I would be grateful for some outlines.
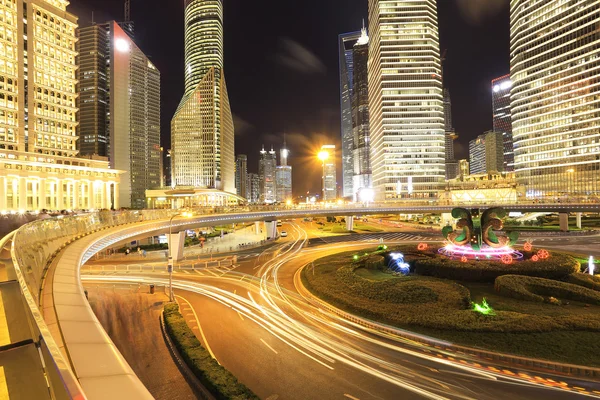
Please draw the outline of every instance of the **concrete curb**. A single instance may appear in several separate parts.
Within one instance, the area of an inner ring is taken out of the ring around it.
[[[182,358],[167,332],[164,322],[164,311],[162,311],[159,320],[163,337],[172,356],[180,371],[189,385],[190,385],[195,394],[201,398],[207,400],[215,400],[215,398],[202,384],[194,374]]]
[[[300,292],[301,295],[306,297],[315,304],[337,315],[357,324],[368,328],[402,337],[417,342],[425,344],[440,350],[448,350],[457,353],[476,357],[486,361],[491,361],[501,363],[511,367],[520,367],[530,370],[567,376],[587,378],[594,381],[600,381],[600,369],[576,365],[558,363],[544,360],[534,359],[499,353],[457,345],[419,334],[404,330],[363,318],[358,317],[335,307],[315,296],[303,285],[302,280],[298,278],[296,283],[296,287]],[[299,276],[308,264],[298,270],[296,277]]]

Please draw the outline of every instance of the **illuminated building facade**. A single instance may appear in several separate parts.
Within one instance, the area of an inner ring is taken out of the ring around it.
[[[121,177],[120,193],[121,205],[130,208],[142,209],[146,207],[145,190],[161,187],[160,112],[160,72],[142,51],[138,48],[129,35],[117,22],[112,21],[104,24],[93,25],[79,30],[79,57],[80,103],[79,121],[80,151],[82,155],[104,155],[108,156],[111,167],[126,172]]]
[[[503,172],[504,162],[504,137],[502,132],[489,131],[479,136],[469,143],[470,168],[470,174],[474,175],[481,174],[490,174]]]
[[[600,24],[600,3],[596,1],[584,1],[568,2],[556,0],[542,2],[531,0],[510,0],[511,102],[512,125],[514,146],[515,170],[518,182],[526,187],[528,198],[572,196],[600,196],[600,56],[600,34],[598,28]]]
[[[476,139],[469,141],[469,174],[473,175],[478,174],[482,174],[486,173],[486,155],[485,138],[485,134],[483,135],[479,135]]]
[[[0,23],[0,181],[0,212],[52,209],[84,209],[119,207],[119,171],[109,169],[106,161],[77,158],[77,91],[76,39],[77,18],[65,10],[69,2],[65,0],[41,1],[16,0],[1,2],[2,16]]]
[[[248,201],[251,203],[257,203],[260,201],[261,193],[260,189],[261,185],[261,180],[259,175],[255,173],[248,173],[247,187],[249,188],[249,194]]]
[[[465,176],[470,174],[470,164],[468,160],[466,159],[460,159],[462,160],[458,160],[458,166],[459,176]]]
[[[361,35],[361,31],[357,31],[339,35],[339,43],[340,89],[341,123],[342,149],[342,182],[343,197],[352,197],[355,193],[353,182],[353,178],[355,169],[354,158],[353,108],[352,110],[354,78],[354,47]]]
[[[492,80],[491,86],[492,94],[493,118],[493,130],[497,132],[501,132],[503,136],[504,146],[504,171],[514,171],[514,153],[512,131],[512,126],[510,106],[510,91],[512,87],[512,82],[509,74],[496,79]]]
[[[247,179],[248,175],[248,167],[247,155],[239,154],[236,159],[236,172],[235,176],[236,188],[237,195],[247,199],[248,197]]]
[[[358,199],[358,193],[366,189],[372,189],[371,151],[370,140],[369,113],[368,82],[368,49],[369,39],[366,28],[362,28],[361,35],[354,47],[354,71],[352,101],[352,115],[354,163],[353,190],[353,196],[354,200]]]
[[[277,166],[276,153],[272,147],[270,151],[266,151],[263,147],[260,153],[259,167],[260,185],[260,202],[265,203],[275,203],[277,200],[276,175]]]
[[[335,145],[323,145],[320,152],[328,154],[327,158],[322,160],[322,193],[322,200],[326,202],[329,201],[335,201],[337,198],[337,181],[336,158],[336,149]]]
[[[185,94],[171,122],[174,185],[218,189],[232,194],[236,192],[235,183],[234,127],[223,69],[223,6],[221,0],[185,0]]]
[[[277,166],[276,173],[276,183],[277,201],[284,203],[292,199],[292,167],[288,163],[288,159],[290,152],[287,148],[286,143],[284,138],[284,145],[280,152],[280,165]]]
[[[444,125],[444,111],[436,0],[416,0],[408,2],[400,2],[396,0],[369,0],[369,89],[371,144],[371,164],[373,168],[373,184],[376,200],[385,201],[401,198],[422,199],[435,198],[444,186],[445,168]]]

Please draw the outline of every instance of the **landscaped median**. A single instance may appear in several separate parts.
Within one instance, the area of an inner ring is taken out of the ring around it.
[[[312,293],[333,306],[357,316],[466,346],[497,352],[579,365],[600,366],[600,307],[595,300],[600,293],[584,286],[530,276],[559,276],[564,280],[587,280],[581,273],[568,274],[580,269],[570,258],[552,253],[550,262],[540,261],[535,265],[516,265],[504,266],[504,271],[497,270],[497,266],[486,267],[486,260],[480,265],[486,272],[478,271],[476,263],[447,263],[442,260],[443,266],[435,265],[439,257],[435,248],[425,252],[417,251],[416,246],[402,246],[387,251],[402,252],[413,270],[426,263],[432,267],[427,272],[450,271],[454,276],[473,277],[466,280],[453,280],[411,273],[408,277],[392,273],[381,265],[375,249],[359,254],[347,252],[317,260],[301,274],[302,283]],[[474,303],[482,304],[484,298],[494,310],[486,314],[475,311]],[[497,278],[505,283],[496,291],[493,276],[511,273],[524,275]],[[508,293],[506,286],[526,295],[530,293],[528,301]],[[556,302],[544,301],[544,296],[557,298]]]
[[[201,344],[193,332],[189,327],[180,312],[177,304],[172,303],[166,305],[164,309],[164,320],[167,333],[175,345],[183,359],[194,374],[211,394],[216,398],[220,400],[250,400],[259,399],[251,390],[241,383],[226,369],[217,363],[217,362]]]

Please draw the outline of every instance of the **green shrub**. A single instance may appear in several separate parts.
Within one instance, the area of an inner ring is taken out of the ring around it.
[[[567,276],[567,282],[577,285],[585,287],[596,291],[600,291],[600,276],[593,276],[588,274],[580,273],[575,273]]]
[[[167,332],[173,341],[176,347],[186,363],[195,375],[206,388],[219,400],[234,400],[259,399],[253,392],[240,382],[226,369],[220,365],[211,356],[207,350],[203,348],[193,332],[189,327],[180,312],[178,304],[166,304],[164,310],[164,319]]]
[[[471,282],[487,282],[492,283],[498,277],[504,275],[521,275],[538,277],[550,279],[563,279],[580,270],[580,263],[571,256],[559,253],[551,253],[551,258],[536,262],[529,260],[516,262],[510,265],[506,265],[498,261],[473,261],[463,262],[459,260],[454,260],[441,256],[417,259],[413,261],[416,273],[420,275]]]
[[[373,254],[366,257],[365,257],[361,260],[361,264],[363,264],[365,268],[374,270],[383,269],[385,266],[385,258],[383,255],[379,254]]]
[[[522,300],[540,302],[554,302],[552,298],[564,299],[586,303],[600,305],[600,293],[590,289],[569,283],[540,278],[514,275],[505,275],[497,278],[495,282],[495,290],[503,295]]]

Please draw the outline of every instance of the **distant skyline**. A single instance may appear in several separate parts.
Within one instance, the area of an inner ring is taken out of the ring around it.
[[[248,171],[257,172],[261,145],[278,149],[283,143],[283,133],[287,132],[290,162],[294,169],[294,195],[320,192],[320,164],[315,155],[320,145],[330,143],[341,146],[338,59],[338,34],[360,29],[363,19],[367,20],[367,0],[306,0],[302,2],[284,2],[273,0],[263,0],[258,8],[255,3],[241,0],[224,0],[225,13],[225,71],[231,104],[236,124],[236,154],[248,154]],[[508,0],[438,0],[438,8],[441,50],[448,49],[444,78],[452,96],[454,126],[460,136],[457,145],[457,158],[467,158],[468,142],[492,127],[491,80],[509,72],[509,19]],[[162,145],[170,149],[170,121],[180,100],[184,85],[183,1],[173,2],[168,6],[156,0],[132,0],[131,15],[135,25],[136,42],[162,72]],[[67,10],[79,16],[80,27],[91,24],[93,10],[95,22],[123,19],[123,0],[73,0]],[[338,182],[341,186],[341,164],[338,168]]]

